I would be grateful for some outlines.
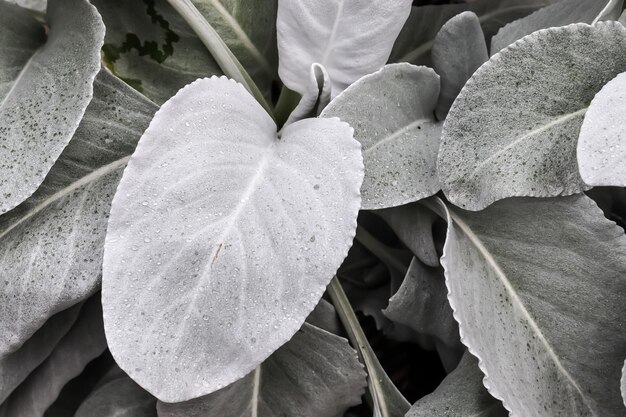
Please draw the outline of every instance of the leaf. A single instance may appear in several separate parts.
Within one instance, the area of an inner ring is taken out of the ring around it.
[[[328,288],[328,293],[335,307],[350,340],[357,350],[359,357],[364,364],[368,376],[367,380],[368,390],[372,400],[373,411],[375,417],[397,417],[404,416],[410,405],[391,380],[379,362],[366,337],[338,279],[334,277]]]
[[[602,22],[593,26],[578,24],[538,31],[522,39],[493,57],[472,76],[452,106],[444,127],[438,161],[439,175],[444,193],[453,204],[471,210],[479,210],[500,199],[513,196],[550,196],[569,195],[585,189],[579,174],[575,156],[576,144],[582,119],[589,102],[605,83],[626,69],[626,28],[615,22]]]
[[[215,77],[194,82],[161,107],[144,135],[125,172],[113,202],[105,246],[103,292],[105,323],[110,349],[118,364],[139,384],[164,402],[179,402],[209,394],[243,377],[294,335],[316,304],[345,256],[355,235],[357,213],[360,206],[359,189],[363,174],[359,145],[352,137],[352,128],[338,120],[306,119],[285,127],[279,140],[273,120],[239,84],[225,78]]]
[[[77,417],[156,417],[156,399],[145,391],[127,376],[123,375],[110,381],[96,389],[81,405],[73,416]]]
[[[485,40],[478,17],[472,12],[463,12],[450,19],[440,30],[434,40],[432,50],[433,68],[441,78],[441,91],[435,113],[439,120],[444,120],[452,104],[464,85],[471,76],[489,57]]]
[[[123,168],[141,134],[150,121],[157,107],[103,69],[94,82],[94,96],[71,142],[65,149],[41,186],[32,196],[12,211],[0,216],[0,356],[16,350],[53,315],[85,299],[98,290],[100,286],[103,247],[110,204]]]
[[[442,261],[445,270],[450,302],[459,325],[462,341],[479,360],[481,369],[486,375],[484,384],[493,396],[502,400],[512,416],[622,416],[623,406],[618,387],[626,337],[622,324],[626,308],[623,299],[626,288],[626,236],[621,228],[605,219],[595,203],[584,195],[545,199],[520,198],[503,200],[480,212],[448,211],[449,228]]]
[[[101,13],[107,29],[103,51],[105,61],[113,72],[146,96],[160,105],[170,98],[182,87],[198,78],[222,73],[220,69],[203,44],[189,26],[165,0],[92,0]]]
[[[410,13],[411,0],[374,0],[364,3],[357,0],[320,0],[312,2],[304,2],[297,0],[279,0],[277,19],[277,32],[279,59],[279,74],[284,85],[304,96],[307,88],[307,79],[311,64],[318,63],[327,69],[331,82],[331,97],[335,97],[351,84],[363,76],[379,70],[388,59],[393,43]]]
[[[471,11],[478,15],[486,40],[496,33],[500,27],[507,23],[523,17],[548,4],[554,0],[475,0],[458,4],[447,4],[412,7],[410,15],[396,40],[388,62],[407,62],[419,65],[432,66],[430,54],[435,37],[445,23],[455,16],[465,11]]]
[[[63,337],[50,356],[36,369],[27,378],[9,397],[0,407],[0,417],[41,417],[57,397],[66,383],[79,374],[90,361],[100,355],[106,348],[106,341],[104,335],[102,321],[102,314],[99,296],[94,296],[82,307],[78,320],[67,334]]]
[[[447,299],[447,291],[442,269],[424,266],[418,259],[413,258],[401,286],[389,300],[388,306],[383,310],[383,314],[391,320],[409,327],[418,333],[454,349],[462,350],[458,331],[458,327]]]
[[[442,125],[434,119],[433,114],[439,95],[439,78],[433,70],[404,63],[387,65],[375,73],[363,77],[331,102],[321,113],[321,117],[338,117],[355,128],[355,138],[362,144],[365,169],[365,176],[361,191],[363,200],[362,209],[369,210],[397,206],[418,200],[435,194],[440,188],[437,177],[435,165]]]
[[[626,168],[624,164],[626,157],[626,131],[620,123],[615,123],[626,109],[626,73],[621,73],[602,88],[593,99],[585,116],[580,132],[577,148],[577,159],[581,177],[586,184],[593,186],[626,186]]]
[[[439,266],[439,258],[434,241],[433,232],[433,226],[438,217],[430,210],[417,203],[409,204],[376,211],[387,223],[400,239],[412,252],[420,261],[429,266],[434,267]]]
[[[5,0],[9,3],[17,4],[21,7],[33,10],[39,12],[45,12],[46,10],[47,0]]]
[[[330,333],[338,335],[342,335],[342,329],[335,309],[331,303],[322,298],[314,309],[309,315],[306,320],[307,323],[320,328]]]
[[[256,83],[265,94],[267,99],[270,99],[271,85],[273,81],[277,79],[278,55],[276,43],[276,19],[278,4],[278,0],[262,1],[226,0],[193,0],[194,4],[211,25],[215,28],[229,48],[238,59]]]
[[[482,385],[483,375],[478,366],[476,358],[466,351],[461,361],[455,370],[446,377],[434,392],[422,398],[414,404],[405,417],[428,417],[435,416],[458,417],[508,417],[508,413],[502,406],[500,402],[492,397]]]
[[[92,97],[92,83],[100,67],[100,51],[104,35],[104,27],[96,9],[85,0],[50,0],[46,19],[50,29],[46,40],[43,27],[34,20],[25,9],[0,1],[0,47],[3,57],[0,63],[0,135],[2,142],[0,153],[0,214],[9,211],[27,198],[37,189],[52,166],[72,137]]]
[[[225,388],[206,396],[182,403],[172,404],[158,402],[158,417],[243,417],[264,416],[335,417],[343,414],[347,408],[359,404],[366,385],[365,374],[355,352],[348,344],[347,340],[305,323],[289,342],[279,349],[251,373]]]
[[[76,320],[80,308],[80,304],[58,313],[52,317],[18,350],[10,354],[3,356],[0,360],[0,404],[5,401],[11,392],[38,366],[46,359],[53,350],[59,341],[69,330]]]
[[[495,36],[491,39],[491,55],[493,55],[519,39],[538,30],[552,27],[565,26],[572,23],[586,23],[591,24],[607,3],[607,0],[562,0],[541,9],[523,18],[510,23],[502,27]]]
[[[608,0],[605,7],[601,11],[591,24],[597,23],[598,21],[609,20],[618,20],[622,12],[624,5],[624,0]]]
[[[317,117],[330,101],[331,85],[328,73],[324,67],[314,62],[311,66],[309,74],[309,81],[306,87],[306,91],[287,119],[285,126],[296,121],[311,117]]]

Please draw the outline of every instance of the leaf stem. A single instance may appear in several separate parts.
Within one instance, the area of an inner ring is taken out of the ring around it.
[[[362,329],[346,295],[336,275],[328,287],[327,291],[337,311],[339,317],[347,333],[349,339],[355,348],[368,373],[368,388],[373,401],[374,415],[384,417],[404,416],[410,408],[410,404],[400,392],[385,372],[372,349]]]
[[[290,114],[295,108],[301,99],[301,95],[283,85],[277,103],[274,110],[275,119],[277,123],[279,130],[288,119]]]
[[[198,10],[190,0],[167,0],[170,5],[179,13],[192,29],[207,48],[225,75],[242,84],[255,98],[268,113],[273,118],[272,112],[262,93],[238,60],[230,50],[217,32]]]
[[[621,13],[623,6],[623,0],[610,0],[595,19],[593,20],[592,25],[596,24],[600,21],[609,20],[617,20]]]

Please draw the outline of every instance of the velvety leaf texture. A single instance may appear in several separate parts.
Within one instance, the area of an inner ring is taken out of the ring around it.
[[[414,404],[405,417],[431,417],[435,416],[456,417],[508,417],[509,413],[503,408],[501,403],[490,395],[482,384],[483,374],[479,369],[477,359],[467,351],[455,370],[445,378],[434,392],[420,399]]]
[[[519,39],[538,30],[552,27],[565,26],[572,23],[584,23],[591,24],[594,20],[607,4],[607,0],[562,0],[551,5],[545,7],[523,18],[510,23],[502,27],[492,39],[490,53],[493,55]]]
[[[318,63],[325,67],[329,74],[332,83],[331,96],[335,97],[348,86],[363,76],[376,71],[384,65],[388,58],[394,41],[410,13],[411,0],[373,0],[366,2],[354,0],[320,0],[316,1],[278,0],[277,33],[279,57],[279,76],[286,86],[302,95],[306,93],[306,82],[311,64]]]
[[[439,95],[439,77],[432,69],[401,63],[387,65],[378,71],[362,78],[333,100],[321,113],[320,117],[337,117],[351,125],[355,130],[355,138],[362,144],[365,169],[365,176],[361,190],[363,200],[362,209],[378,209],[406,204],[435,194],[440,188],[436,172],[436,161],[442,125],[436,121],[433,114]]]
[[[130,161],[113,202],[105,247],[103,290],[105,325],[110,348],[118,364],[139,384],[164,402],[179,402],[209,394],[246,375],[295,334],[316,304],[345,256],[354,238],[363,171],[360,147],[348,125],[336,119],[306,119],[286,126],[279,140],[273,120],[241,85],[229,79],[214,77],[193,82],[160,108]]]
[[[577,156],[581,177],[586,184],[593,186],[626,186],[626,129],[620,121],[622,116],[626,110],[626,73],[621,73],[603,87],[593,99],[585,116],[580,132],[577,150]]]
[[[324,107],[330,102],[331,90],[331,84],[329,76],[325,68],[319,64],[315,63],[310,67],[309,78],[305,92],[298,104],[290,114],[285,124],[286,125],[305,118],[318,116]]]
[[[308,417],[335,417],[343,414],[347,408],[360,403],[366,384],[366,375],[356,353],[343,338],[336,336],[306,323],[289,342],[279,349],[251,373],[227,387],[212,394],[183,403],[171,404],[158,402],[159,417],[252,417],[256,416],[273,417],[291,416]]]
[[[481,369],[486,375],[484,383],[492,395],[501,399],[513,417],[568,416],[623,416],[624,410],[619,390],[620,372],[626,347],[626,334],[623,330],[623,319],[626,309],[623,299],[626,289],[626,237],[623,230],[607,219],[591,199],[583,195],[545,199],[521,198],[503,200],[480,212],[449,210],[449,228],[442,261],[445,270],[450,302],[459,325],[462,340],[479,359]]]
[[[157,417],[156,404],[157,400],[139,386],[131,379],[124,374],[107,382],[93,391],[85,401],[80,406],[73,417]]]
[[[472,210],[479,210],[500,199],[513,196],[557,196],[577,193],[587,188],[581,180],[576,159],[576,145],[583,117],[591,100],[604,84],[626,69],[626,28],[615,22],[601,22],[593,26],[578,24],[538,31],[511,45],[478,69],[463,89],[452,107],[444,125],[438,160],[439,175],[444,193],[453,204]]]
[[[94,83],[94,96],[71,142],[62,154],[37,192],[15,209],[0,217],[0,356],[17,349],[52,315],[85,299],[99,289],[102,271],[102,258],[108,215],[112,198],[123,169],[139,138],[157,107],[104,69]]]
[[[5,2],[0,2],[0,49],[2,57],[0,61],[0,136],[2,143],[0,150],[0,214],[10,210],[26,199],[37,189],[52,166],[72,137],[92,97],[92,83],[100,67],[100,51],[104,36],[104,26],[96,9],[86,0],[50,0],[47,12],[47,23],[50,28],[46,39],[43,28],[23,9]]]

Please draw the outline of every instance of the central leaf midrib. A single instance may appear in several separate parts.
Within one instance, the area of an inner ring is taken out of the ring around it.
[[[517,305],[529,324],[530,329],[536,334],[537,338],[546,349],[546,351],[556,367],[575,389],[586,406],[593,414],[593,410],[579,385],[562,364],[547,339],[546,339],[538,325],[518,295],[513,286],[495,258],[483,244],[481,240],[463,220],[451,210],[447,209],[450,216],[451,224],[447,227],[454,227],[455,223],[475,247],[488,264],[496,274],[513,302]],[[594,412],[593,417],[599,417]]]
[[[405,133],[411,130],[416,127],[422,123],[426,123],[432,120],[429,119],[418,119],[394,131],[390,134],[381,139],[375,143],[371,146],[363,150],[363,154],[369,154],[370,152],[386,143],[390,142],[401,136]]]
[[[337,12],[332,28],[321,59],[320,64],[324,66],[324,67],[328,67],[328,63],[327,60],[329,56],[331,49],[332,44],[334,41],[339,27],[339,23],[341,18],[341,16],[345,2],[345,0],[340,0],[338,5]]]

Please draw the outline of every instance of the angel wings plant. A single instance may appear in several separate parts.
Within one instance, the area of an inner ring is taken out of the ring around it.
[[[162,416],[337,416],[365,399],[375,416],[483,415],[540,416],[618,416],[624,414],[622,366],[626,357],[625,305],[626,241],[620,217],[624,207],[616,189],[594,189],[585,195],[591,186],[623,186],[623,129],[615,122],[624,106],[622,77],[626,69],[626,29],[618,21],[622,1],[478,1],[461,5],[412,7],[412,1],[342,0],[257,2],[188,0],[148,1],[50,0],[43,15],[49,32],[26,9],[0,2],[0,44],[7,58],[0,61],[0,134],[0,239],[3,267],[0,277],[0,416],[67,415],[55,401],[65,383],[82,372],[83,366],[108,348],[117,363],[77,407],[76,416],[110,415],[110,406]],[[385,372],[352,309],[371,314],[390,338],[405,338],[437,352],[450,372],[436,391],[411,405]]]

